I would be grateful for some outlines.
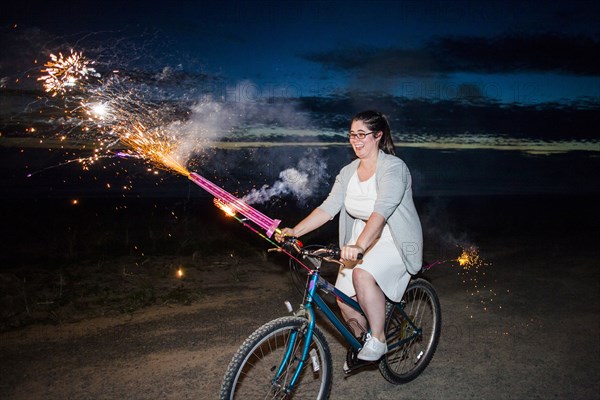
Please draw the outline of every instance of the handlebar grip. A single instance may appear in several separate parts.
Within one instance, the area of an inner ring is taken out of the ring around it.
[[[339,249],[337,249],[333,251],[333,258],[339,259],[341,256],[341,250]],[[363,256],[363,253],[359,253],[357,256],[357,260],[362,260]]]

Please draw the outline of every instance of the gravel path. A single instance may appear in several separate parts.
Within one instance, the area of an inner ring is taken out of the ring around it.
[[[482,246],[481,256],[494,262],[477,274],[478,288],[456,267],[444,266],[433,268],[425,274],[438,290],[442,305],[443,331],[438,350],[430,366],[418,379],[404,386],[395,386],[386,382],[376,369],[367,370],[346,379],[341,371],[346,350],[326,325],[323,329],[330,340],[334,361],[334,384],[331,399],[365,398],[378,399],[546,399],[555,398],[598,399],[600,342],[597,251],[582,245],[568,253],[533,243],[517,246],[511,240],[495,238],[493,245]],[[0,399],[194,399],[217,398],[222,377],[233,353],[245,338],[259,325],[287,313],[282,301],[289,299],[296,304],[300,301],[281,265],[266,259],[263,264],[248,265],[244,272],[249,279],[232,284],[230,279],[214,277],[206,286],[201,300],[190,306],[156,306],[138,311],[131,315],[95,318],[56,326],[37,325],[0,334]]]

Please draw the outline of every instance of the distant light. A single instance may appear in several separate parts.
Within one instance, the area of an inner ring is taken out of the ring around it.
[[[72,199],[71,202],[72,205],[76,205],[79,204],[79,200],[77,199]]]
[[[181,266],[177,271],[177,277],[181,279],[182,277],[183,279],[184,273],[183,269]]]

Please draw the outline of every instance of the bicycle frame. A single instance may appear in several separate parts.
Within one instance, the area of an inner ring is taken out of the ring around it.
[[[269,362],[267,377],[276,369],[275,375],[271,381],[271,393],[275,394],[290,393],[296,389],[302,371],[311,356],[313,365],[313,373],[317,373],[320,367],[319,359],[324,360],[324,373],[321,389],[326,395],[331,389],[331,353],[326,339],[316,325],[315,307],[321,310],[325,316],[350,345],[344,372],[349,373],[372,363],[359,360],[358,353],[363,345],[327,304],[316,289],[321,289],[327,294],[333,294],[337,300],[344,303],[364,316],[365,315],[357,301],[349,297],[320,276],[321,260],[333,262],[340,259],[340,249],[331,246],[327,247],[317,245],[318,249],[311,253],[294,237],[284,235],[283,245],[278,244],[249,224],[246,218],[242,219],[224,209],[231,216],[274,246],[270,251],[282,252],[308,271],[308,278],[305,286],[303,303],[291,319],[283,318],[272,321],[254,332],[244,343],[232,359],[225,375],[221,392],[221,399],[229,399],[235,393],[242,370],[246,365],[252,365],[248,358],[256,351],[263,351],[258,346],[266,343],[270,347],[270,342],[262,342],[280,334],[273,328],[288,332],[282,348],[275,342],[275,349],[280,348],[284,353],[278,367]],[[388,353],[379,361],[379,370],[386,380],[394,384],[401,384],[413,380],[426,368],[434,354],[439,339],[440,307],[434,288],[417,280],[414,286],[431,305],[432,331],[425,348],[414,358],[409,357],[413,344],[418,345],[424,331],[413,322],[413,318],[421,319],[420,304],[413,306],[417,299],[410,296],[398,303],[386,302],[386,324],[385,328]],[[405,364],[413,362],[408,372],[398,373],[390,364]],[[298,257],[303,258],[307,257],[317,261],[312,268],[304,264]],[[314,335],[318,353],[325,356],[319,357],[312,346]],[[256,357],[259,361],[264,358],[260,354]],[[410,303],[409,311],[404,309]],[[298,341],[303,345],[301,350]],[[290,379],[288,372],[293,374]]]
[[[321,277],[319,268],[309,271],[308,286],[304,302],[301,306],[300,315],[303,311],[308,321],[307,330],[301,357],[295,372],[286,389],[287,393],[293,390],[300,372],[309,356],[309,348],[315,324],[315,312],[313,304],[324,313],[325,316],[356,352],[362,348],[362,344],[332,310],[318,292],[317,289],[321,289],[328,293],[332,293],[335,297],[359,312],[364,315],[359,303],[342,292],[329,282]],[[395,343],[388,343],[388,350],[391,350],[412,340],[417,336],[421,334],[421,328],[417,327],[409,316],[405,312],[401,302],[395,305],[413,330],[413,334]],[[295,332],[290,339],[285,355],[272,382],[276,382],[282,374],[292,355],[298,333],[299,332]]]

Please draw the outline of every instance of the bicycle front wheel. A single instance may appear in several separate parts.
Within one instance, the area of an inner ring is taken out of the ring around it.
[[[272,321],[262,326],[247,338],[233,357],[227,369],[221,389],[220,399],[327,399],[331,390],[332,374],[332,365],[330,349],[324,335],[315,326],[309,346],[308,356],[304,363],[300,363],[306,340],[307,320],[299,317],[284,317]],[[301,366],[295,385],[290,390],[290,381]]]
[[[379,364],[379,370],[386,380],[395,384],[400,384],[408,382],[416,378],[429,364],[436,350],[441,331],[441,310],[439,300],[434,288],[428,281],[420,278],[412,281],[408,286],[401,303],[387,303],[386,316],[386,334],[389,351]],[[404,314],[400,311],[402,307]]]

